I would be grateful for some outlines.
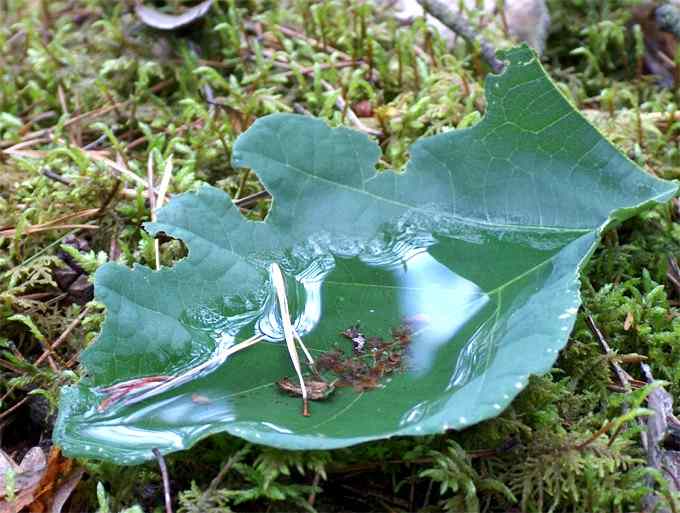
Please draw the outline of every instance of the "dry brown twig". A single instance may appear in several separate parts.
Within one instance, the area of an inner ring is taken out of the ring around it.
[[[76,224],[70,223],[60,224],[66,221],[70,221],[78,219],[84,219],[95,216],[99,209],[87,209],[81,211],[64,215],[47,222],[26,227],[20,231],[24,234],[30,234],[58,229],[98,229],[98,226],[90,224]],[[11,237],[15,236],[17,232],[17,228],[12,228],[8,227],[0,230],[0,237]]]
[[[504,63],[497,58],[495,48],[484,38],[473,30],[468,20],[460,13],[454,11],[448,3],[441,0],[417,0],[423,9],[439,21],[448,28],[471,44],[479,44],[480,50],[482,55],[489,65],[494,73],[498,73],[502,71],[504,67]]]
[[[590,314],[586,318],[586,322],[589,328],[600,344],[607,356],[610,356],[614,354],[601,331]],[[631,388],[630,380],[628,375],[626,372],[618,362],[614,360],[609,360],[621,384],[628,393]]]
[[[86,306],[83,310],[67,327],[64,331],[43,353],[36,361],[34,365],[38,366],[52,353],[63,343],[70,334],[82,321],[89,312],[91,307]]]
[[[147,180],[148,182],[147,193],[150,205],[150,213],[151,221],[155,222],[157,218],[157,209],[161,208],[164,203],[172,174],[173,166],[172,156],[169,157],[165,164],[164,170],[159,189],[156,195],[153,190],[154,179],[153,166],[153,158],[151,152],[148,157],[147,168]],[[160,243],[157,237],[154,241],[154,249],[156,266],[156,270],[159,270],[161,266],[160,259]]]
[[[165,460],[159,449],[155,448],[152,451],[158,462],[161,473],[164,492],[164,497],[165,507],[166,513],[173,513],[172,506],[170,490],[170,486],[169,477]]]
[[[680,266],[674,256],[670,255],[668,258],[669,268],[667,272],[667,277],[674,287],[676,292],[676,294],[680,295]]]
[[[100,117],[118,109],[125,107],[134,101],[133,99],[115,103],[112,105],[107,105],[82,114],[77,115],[65,121],[62,127],[67,128],[75,124],[81,123],[82,121]],[[56,127],[51,127],[27,133],[24,137],[22,142],[38,138],[47,138],[52,141],[52,135]],[[149,89],[149,93],[154,94],[161,91],[174,82],[174,79],[169,79],[156,84]],[[9,141],[7,142],[0,142],[0,148],[6,148],[14,145],[14,142]]]

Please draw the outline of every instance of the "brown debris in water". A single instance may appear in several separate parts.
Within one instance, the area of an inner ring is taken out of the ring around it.
[[[317,369],[322,372],[332,372],[337,378],[336,387],[351,387],[357,392],[374,389],[381,386],[380,381],[386,376],[403,369],[405,361],[404,353],[411,341],[411,327],[407,323],[393,330],[391,340],[386,340],[380,337],[365,337],[357,325],[351,326],[340,334],[352,341],[353,345],[353,351],[351,355],[347,355],[341,348],[335,348],[321,354],[316,360]],[[362,340],[361,344],[357,344],[357,339]]]
[[[308,380],[306,378],[305,383],[309,400],[323,400],[328,399],[335,390],[335,382],[329,383],[319,378]],[[297,381],[291,381],[288,377],[284,377],[276,383],[280,391],[284,392],[297,397],[302,397],[302,389]]]

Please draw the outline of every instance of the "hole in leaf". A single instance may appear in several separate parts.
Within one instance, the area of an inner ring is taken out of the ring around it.
[[[188,249],[183,241],[171,237],[161,231],[156,238],[159,243],[160,264],[164,267],[172,267],[179,261],[185,258],[188,254]],[[150,262],[155,264],[155,258]]]

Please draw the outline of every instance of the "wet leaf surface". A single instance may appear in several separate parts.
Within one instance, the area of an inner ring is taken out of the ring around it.
[[[411,149],[411,159],[404,173],[375,172],[379,146],[362,134],[345,128],[330,129],[322,120],[282,113],[260,119],[234,144],[233,165],[253,169],[274,199],[266,222],[247,221],[224,193],[210,186],[174,198],[146,229],[183,240],[189,249],[189,257],[161,271],[106,263],[95,275],[95,294],[108,310],[100,338],[82,355],[90,379],[63,390],[55,438],[67,454],[132,463],[151,458],[155,446],[165,453],[185,448],[212,433],[226,431],[251,441],[289,449],[334,448],[397,435],[418,435],[461,429],[500,413],[527,383],[530,374],[548,372],[566,342],[580,304],[578,274],[597,243],[600,229],[672,197],[678,187],[647,175],[611,145],[561,96],[530,50],[522,46],[503,55],[510,62],[503,74],[486,80],[488,113],[476,126],[420,140]],[[292,374],[269,269],[273,261],[283,270],[293,323],[315,358],[333,351],[341,343],[347,348],[337,362],[362,361],[377,341],[393,341],[395,328],[412,322],[408,345],[398,356],[388,351],[383,373],[367,387],[337,386],[329,399],[312,403],[310,418],[300,415],[300,398],[279,392],[276,382]],[[215,356],[258,334],[267,339],[222,359]],[[342,335],[351,326],[360,331]]]

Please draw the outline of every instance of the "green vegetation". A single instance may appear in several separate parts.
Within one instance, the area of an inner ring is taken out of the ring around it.
[[[169,191],[172,195],[210,183],[241,199],[261,190],[255,175],[229,167],[234,139],[257,118],[272,112],[309,112],[334,124],[350,124],[348,109],[336,105],[339,96],[360,115],[372,114],[371,127],[382,132],[383,167],[401,167],[407,159],[406,149],[416,138],[473,123],[484,111],[483,80],[487,69],[477,50],[460,45],[452,53],[421,21],[400,27],[385,10],[350,1],[314,3],[300,0],[280,8],[277,3],[217,1],[201,24],[167,35],[141,26],[125,3],[86,0],[74,2],[34,2],[9,0],[0,4],[0,277],[0,417],[3,451],[19,455],[50,436],[59,388],[79,381],[78,353],[97,336],[104,314],[100,305],[81,306],[87,299],[87,282],[75,288],[68,277],[89,275],[106,260],[156,266],[154,242],[140,227],[151,216],[144,186],[128,177],[128,171],[145,181],[150,161],[158,184],[171,155],[173,170]],[[230,436],[212,436],[191,450],[167,457],[176,511],[367,511],[509,511],[639,511],[652,487],[669,509],[680,506],[657,470],[647,468],[637,418],[644,418],[645,398],[652,388],[635,382],[633,392],[624,392],[609,364],[617,360],[635,379],[642,380],[637,355],[646,356],[654,374],[675,397],[680,397],[678,290],[673,283],[673,259],[680,251],[679,205],[672,201],[606,232],[583,281],[584,305],[569,343],[550,374],[536,378],[500,417],[464,431],[435,437],[398,439],[329,452],[288,452],[248,445]],[[553,1],[551,7],[553,23],[545,61],[549,73],[577,107],[634,160],[659,177],[680,178],[676,94],[642,73],[643,32],[630,27],[633,1]],[[146,512],[164,510],[160,474],[154,464],[128,468],[92,461],[81,461],[88,473],[71,499],[76,510],[117,512],[138,505]],[[160,261],[168,266],[185,254],[181,242],[161,240]],[[262,220],[269,204],[265,197],[243,203],[248,217]],[[584,320],[590,314],[616,354],[605,354]],[[491,33],[496,44],[506,37]]]

